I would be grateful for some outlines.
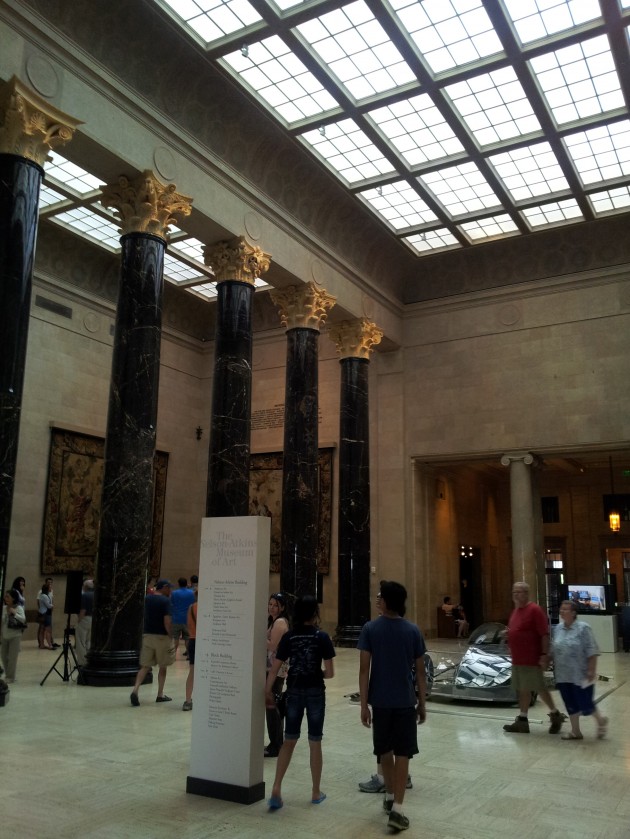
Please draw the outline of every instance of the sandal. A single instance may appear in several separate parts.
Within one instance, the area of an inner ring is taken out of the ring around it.
[[[582,740],[584,736],[580,733],[581,734],[576,734],[572,732],[564,733],[561,737],[562,740]]]
[[[597,739],[604,739],[607,734],[608,722],[608,718],[603,718],[602,722],[598,725],[597,730]]]

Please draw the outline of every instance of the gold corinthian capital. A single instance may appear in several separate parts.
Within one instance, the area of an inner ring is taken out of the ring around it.
[[[120,176],[117,183],[102,187],[101,203],[105,206],[113,208],[121,224],[120,231],[122,235],[135,232],[151,234],[166,239],[169,226],[177,221],[177,216],[185,217],[191,214],[192,198],[176,193],[175,184],[165,184],[158,180],[152,171],[146,170],[133,181],[124,176]]]
[[[281,323],[288,329],[300,327],[320,330],[327,318],[328,313],[336,303],[336,298],[317,285],[312,280],[301,286],[290,286],[280,289],[273,289],[270,293],[271,299],[279,309]]]
[[[381,342],[383,331],[376,326],[373,322],[365,318],[356,319],[343,321],[330,326],[328,332],[331,339],[336,345],[341,358],[357,358],[368,359],[373,347]]]
[[[270,255],[262,251],[259,247],[249,244],[243,235],[208,246],[204,250],[204,263],[211,268],[218,282],[229,280],[234,280],[248,283],[254,286],[255,280],[268,271],[270,264]]]
[[[8,82],[0,83],[0,153],[11,154],[23,157],[43,166],[50,150],[63,145],[71,140],[76,129],[82,123],[56,108],[13,76]]]

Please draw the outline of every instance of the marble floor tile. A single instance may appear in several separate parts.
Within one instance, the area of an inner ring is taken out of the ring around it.
[[[11,686],[10,701],[0,711],[0,739],[3,767],[0,785],[0,807],[5,825],[14,813],[20,839],[203,839],[226,836],[242,839],[273,837],[368,839],[390,835],[379,795],[361,793],[356,785],[375,771],[370,732],[360,725],[359,708],[345,696],[358,690],[358,655],[355,650],[338,649],[335,678],[328,683],[322,787],[329,797],[322,805],[311,805],[307,741],[300,742],[283,787],[284,809],[270,814],[264,802],[246,806],[186,794],[191,715],[181,711],[188,665],[181,658],[169,671],[166,690],[173,703],[155,704],[155,685],[142,687],[140,709],[131,709],[128,688],[92,688],[64,682],[53,672],[42,687],[40,683],[55,658],[26,641],[18,662],[18,682]],[[583,721],[584,740],[574,744],[548,734],[546,710],[540,702],[530,711],[531,734],[510,736],[501,727],[515,717],[515,707],[433,700],[429,702],[427,723],[419,729],[420,754],[410,763],[414,789],[407,791],[404,809],[412,824],[408,835],[425,839],[612,839],[630,839],[630,654],[602,654],[599,669],[611,679],[597,684],[603,711],[610,718],[609,739],[597,741],[592,721]],[[450,641],[430,641],[430,646],[441,655],[458,652]],[[264,761],[267,794],[273,779],[275,760]]]

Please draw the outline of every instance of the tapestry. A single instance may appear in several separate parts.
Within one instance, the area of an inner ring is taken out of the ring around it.
[[[103,438],[52,427],[47,495],[45,508],[42,559],[42,574],[66,573],[80,570],[89,575],[95,575],[104,467],[104,450],[105,442]],[[154,459],[154,488],[151,548],[148,571],[149,576],[158,576],[160,572],[168,453],[156,451]]]
[[[250,500],[249,511],[250,515],[265,515],[271,517],[271,539],[270,572],[279,572],[281,560],[282,467],[283,459],[282,452],[260,454],[252,454],[250,458]],[[319,449],[318,461],[319,469],[319,503],[317,569],[319,574],[328,574],[330,569],[330,553],[332,510],[332,470],[333,448]]]

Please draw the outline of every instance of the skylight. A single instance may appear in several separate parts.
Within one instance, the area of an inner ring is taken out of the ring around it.
[[[470,248],[498,237],[525,235],[552,225],[576,224],[613,213],[630,212],[626,199],[630,185],[630,129],[627,80],[630,22],[630,0],[308,0],[154,0],[190,39],[208,44],[208,60],[216,64],[322,164],[386,229],[419,255],[452,248]]]
[[[44,165],[45,177],[52,183],[64,186],[72,193],[82,196],[100,189],[101,185],[99,180],[88,172],[55,152],[51,151],[48,159]]]

